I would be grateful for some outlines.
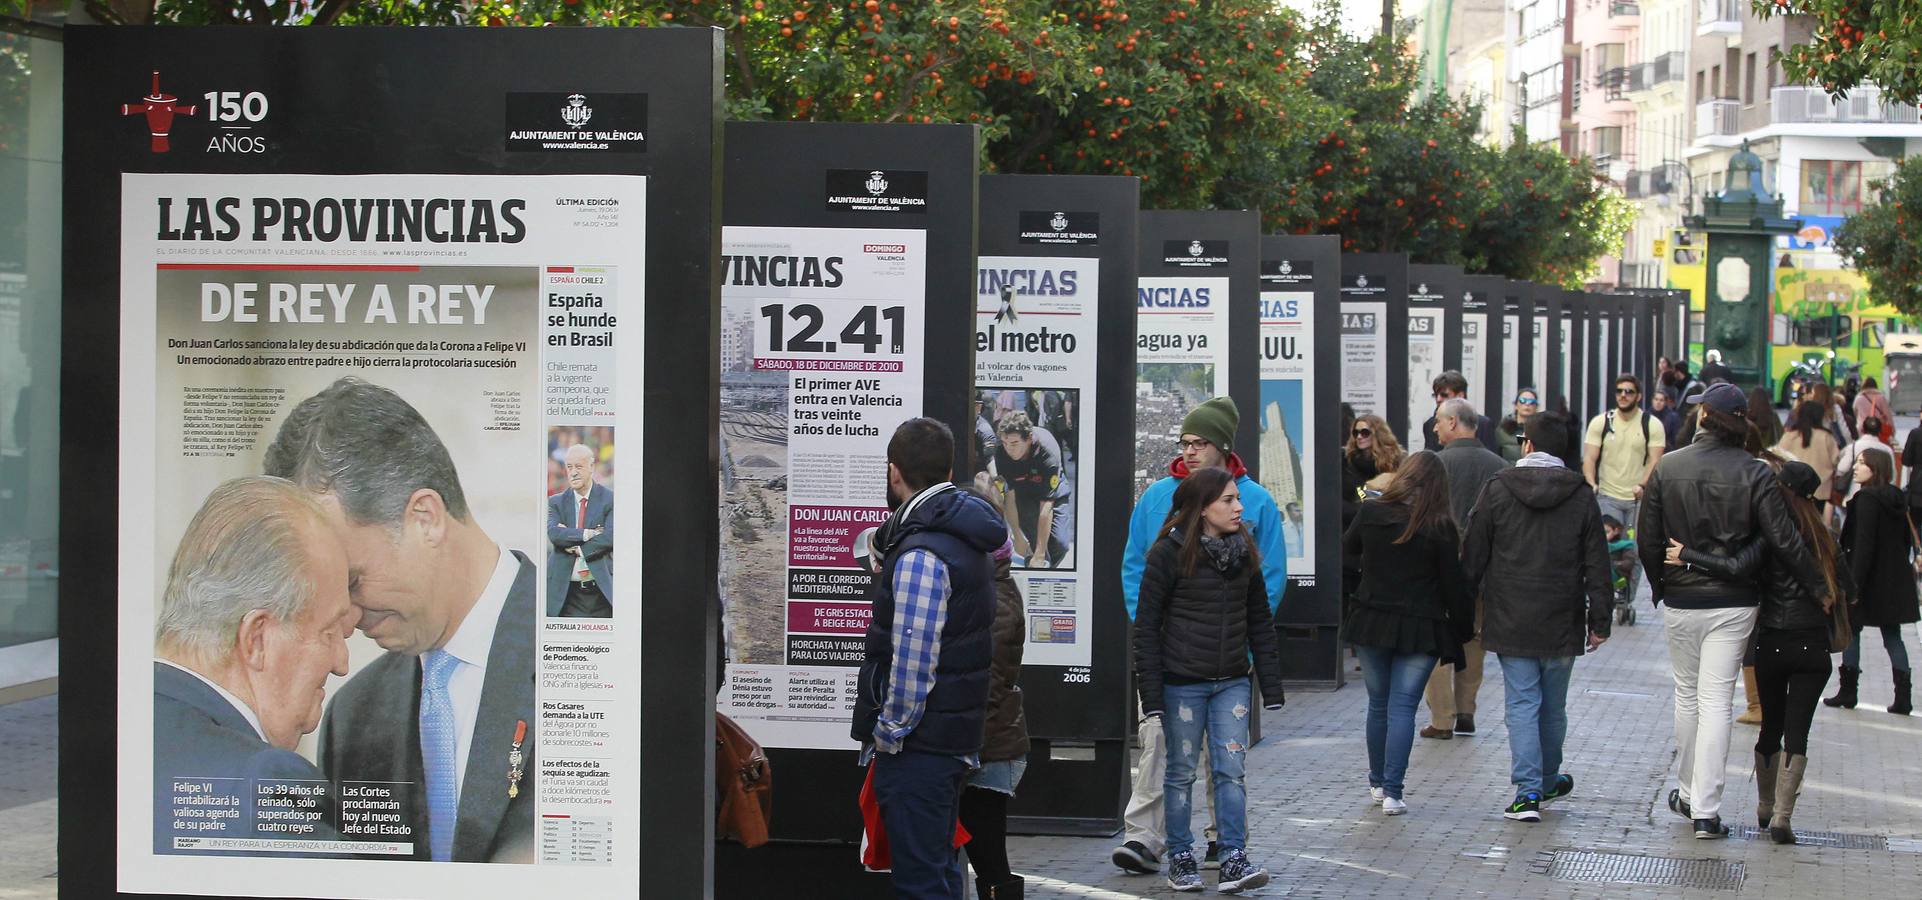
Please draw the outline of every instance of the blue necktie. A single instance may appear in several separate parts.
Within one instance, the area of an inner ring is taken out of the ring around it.
[[[449,681],[461,662],[458,658],[442,650],[432,650],[422,656],[422,691],[419,712],[419,732],[427,785],[430,847],[433,861],[450,861],[458,810],[458,793],[456,780],[457,746],[452,700],[448,688]]]

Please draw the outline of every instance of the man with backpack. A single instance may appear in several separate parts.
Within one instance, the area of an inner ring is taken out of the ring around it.
[[[1644,485],[1664,452],[1666,444],[1666,432],[1660,420],[1640,408],[1641,384],[1635,374],[1623,373],[1616,378],[1614,388],[1615,410],[1595,417],[1588,425],[1584,442],[1583,475],[1594,490],[1601,513],[1634,528]],[[1642,581],[1639,560],[1630,579],[1629,603],[1642,592]]]

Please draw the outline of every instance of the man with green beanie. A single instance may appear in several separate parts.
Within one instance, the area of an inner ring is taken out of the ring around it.
[[[1176,488],[1189,472],[1209,467],[1221,467],[1234,475],[1244,509],[1242,518],[1262,556],[1262,568],[1272,612],[1277,611],[1286,583],[1286,551],[1281,514],[1269,493],[1252,478],[1233,448],[1240,415],[1232,399],[1224,396],[1205,401],[1184,417],[1177,456],[1169,463],[1169,475],[1151,484],[1138,500],[1130,518],[1129,535],[1122,562],[1122,586],[1129,619],[1134,620],[1147,552],[1169,514]],[[1124,816],[1124,843],[1112,852],[1111,861],[1126,871],[1146,874],[1160,871],[1160,857],[1166,848],[1162,806],[1165,754],[1160,718],[1149,717],[1139,723],[1138,736],[1141,749],[1132,794]],[[1213,826],[1206,830],[1211,842],[1203,868],[1213,868],[1217,862]],[[1206,785],[1210,780],[1204,752],[1196,780]]]

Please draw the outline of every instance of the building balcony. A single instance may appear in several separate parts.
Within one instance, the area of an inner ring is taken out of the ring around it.
[[[1877,86],[1856,87],[1845,99],[1835,100],[1817,86],[1784,86],[1771,89],[1771,122],[1775,124],[1834,123],[1913,124],[1922,123],[1922,111],[1918,107],[1883,103]]]
[[[1624,90],[1630,95],[1653,90],[1660,85],[1668,83],[1680,84],[1685,78],[1686,58],[1682,52],[1674,51],[1662,54],[1651,60],[1628,67],[1627,76]]]
[[[1625,93],[1629,88],[1635,66],[1621,66],[1606,69],[1597,73],[1595,80],[1596,87],[1602,89],[1606,100],[1611,101],[1623,99]]]
[[[1628,0],[1612,0],[1608,4],[1608,15],[1611,19],[1622,18],[1639,17],[1639,3]]]
[[[1725,35],[1741,35],[1745,0],[1698,0],[1696,36]]]
[[[1697,139],[1715,136],[1731,137],[1741,133],[1740,120],[1741,104],[1739,100],[1731,99],[1714,99],[1697,104],[1695,124]]]

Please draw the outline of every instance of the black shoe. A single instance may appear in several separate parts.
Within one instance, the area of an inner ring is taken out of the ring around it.
[[[1157,856],[1149,851],[1143,844],[1137,841],[1128,841],[1113,851],[1111,858],[1112,863],[1127,872],[1138,874],[1154,874],[1161,870],[1160,862]]]
[[[1455,735],[1473,736],[1476,732],[1474,716],[1471,714],[1467,715],[1457,715],[1454,730]]]
[[[1532,790],[1515,799],[1504,811],[1504,817],[1511,820],[1529,822],[1537,822],[1541,821],[1540,808],[1542,798],[1540,794]]]
[[[1672,789],[1669,793],[1667,800],[1668,808],[1677,815],[1686,819],[1693,819],[1690,804],[1680,798],[1679,789]]]
[[[1024,900],[1024,879],[1018,876],[1011,876],[1008,880],[995,884],[990,884],[983,879],[976,879],[978,900]]]
[[[1269,882],[1269,875],[1267,871],[1249,861],[1242,850],[1233,850],[1228,853],[1220,866],[1217,888],[1218,893],[1231,894],[1263,886]]]
[[[1547,793],[1541,795],[1541,802],[1545,804],[1558,800],[1572,793],[1575,782],[1572,775],[1560,774]]]
[[[1857,705],[1858,699],[1857,692],[1861,671],[1858,667],[1840,666],[1837,670],[1839,678],[1838,693],[1821,701],[1827,707],[1852,709]]]
[[[1909,715],[1913,710],[1911,701],[1912,681],[1912,673],[1906,670],[1893,672],[1894,690],[1894,703],[1887,707],[1888,712],[1899,715]]]
[[[1693,819],[1694,838],[1698,839],[1719,839],[1728,838],[1730,830],[1721,820],[1718,816],[1711,819]]]
[[[1205,855],[1198,865],[1201,870],[1217,870],[1222,866],[1220,857],[1221,849],[1220,844],[1215,841],[1209,841]]]

